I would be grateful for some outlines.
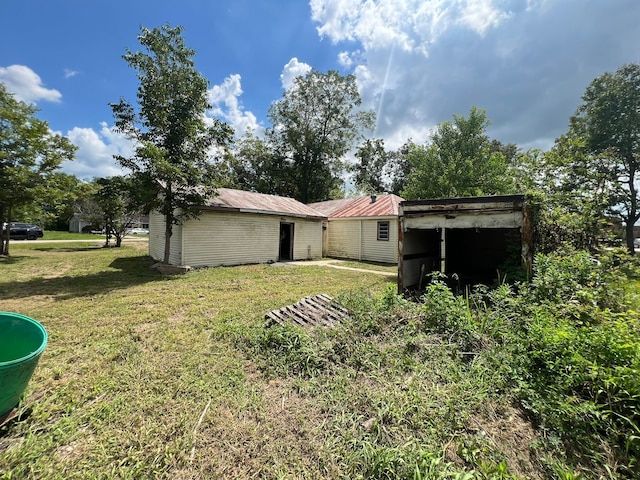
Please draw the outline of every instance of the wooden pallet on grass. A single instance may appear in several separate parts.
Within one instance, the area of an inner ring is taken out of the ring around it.
[[[265,328],[277,324],[283,325],[288,324],[306,327],[322,326],[329,327],[333,327],[349,317],[349,312],[326,294],[318,294],[320,295],[309,296],[304,298],[298,302],[267,313],[265,316],[266,321]]]

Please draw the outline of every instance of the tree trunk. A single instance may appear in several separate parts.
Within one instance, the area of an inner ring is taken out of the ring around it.
[[[634,222],[629,219],[626,223],[625,232],[625,237],[626,241],[627,249],[631,256],[635,254],[634,247]]]
[[[1,254],[6,256],[10,255],[9,251],[10,237],[10,228],[12,217],[12,209],[10,205],[7,210],[6,224],[6,230],[4,233],[4,235]]]
[[[632,257],[635,253],[633,241],[634,241],[634,224],[639,220],[638,209],[638,199],[636,187],[636,177],[635,177],[637,165],[633,157],[628,161],[629,167],[629,180],[628,180],[630,196],[630,206],[626,221],[626,242],[628,251]]]
[[[172,234],[172,223],[170,215],[165,215],[165,245],[163,263],[169,265],[170,253],[171,249],[170,248],[170,242]]]
[[[7,226],[6,231],[2,231],[2,240],[0,244],[1,248],[0,249],[0,255],[7,255],[8,257],[8,249],[10,233],[9,224],[7,224]]]
[[[104,248],[109,247],[110,243],[111,233],[111,226],[109,222],[107,217],[104,217],[104,222],[103,220],[104,225],[105,237],[105,243]]]

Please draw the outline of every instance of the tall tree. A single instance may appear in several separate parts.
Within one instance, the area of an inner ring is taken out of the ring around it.
[[[577,144],[582,143],[582,150],[584,154],[576,155],[578,161],[573,162],[576,177],[592,182],[602,182],[602,190],[611,192],[608,200],[610,212],[616,215],[625,223],[626,243],[629,252],[633,255],[633,227],[640,217],[640,64],[629,64],[621,67],[615,72],[603,74],[591,82],[582,97],[583,102],[571,119],[567,137]]]
[[[584,171],[576,165],[584,165],[585,155],[580,156],[581,146],[568,138],[564,137],[557,141],[553,149],[546,152],[533,149],[519,153],[511,163],[510,167],[516,191],[527,194],[529,204],[535,218],[534,222],[536,251],[542,253],[555,252],[566,248],[597,251],[601,241],[611,234],[612,230],[605,215],[608,195],[601,180],[607,169],[604,164],[599,167],[600,173],[592,171],[587,179],[578,175]]]
[[[267,138],[261,138],[251,133],[247,133],[236,142],[234,155],[230,159],[229,166],[231,174],[230,184],[239,189],[261,193],[279,195],[291,197],[295,195],[292,168],[291,163],[285,158],[277,153]]]
[[[47,180],[47,184],[40,189],[31,215],[32,223],[37,219],[36,223],[40,222],[46,229],[55,230],[67,230],[69,226],[69,222],[72,217],[76,213],[75,208],[82,199],[90,196],[93,192],[93,185],[80,179],[74,175],[58,171],[50,175]]]
[[[282,98],[271,105],[269,116],[273,126],[267,133],[276,155],[288,162],[291,175],[289,181],[294,197],[304,203],[327,200],[342,183],[341,175],[345,168],[343,157],[353,145],[355,139],[359,132],[372,126],[374,115],[371,111],[364,112],[357,109],[361,103],[354,75],[343,76],[332,70],[325,74],[317,71],[312,71],[295,79],[294,84],[284,93]]]
[[[355,154],[357,161],[351,168],[354,175],[354,182],[357,189],[365,194],[381,193],[389,190],[389,182],[385,180],[385,172],[389,159],[389,154],[385,149],[383,139],[367,139],[357,150]]]
[[[101,220],[104,227],[106,239],[105,246],[109,246],[111,237],[115,237],[115,247],[120,247],[123,239],[135,218],[140,216],[145,209],[145,200],[144,195],[147,191],[140,181],[143,177],[121,176],[114,176],[106,178],[100,178],[96,180],[98,188],[93,197],[101,214]]]
[[[502,152],[496,151],[485,131],[489,124],[484,111],[472,106],[468,119],[462,115],[453,115],[454,120],[441,123],[431,135],[430,142],[424,145],[413,144],[409,146],[407,157],[411,170],[407,177],[403,196],[408,199],[469,196],[506,193],[512,189],[506,160]]]
[[[386,175],[390,178],[389,191],[394,194],[401,195],[405,188],[408,176],[411,170],[411,165],[408,160],[408,155],[410,148],[413,144],[413,140],[409,139],[400,147],[396,150],[388,152],[387,164],[385,169]]]
[[[4,84],[0,84],[0,223],[10,223],[13,219],[13,213],[19,209],[35,203],[38,198],[38,192],[47,185],[50,176],[54,174],[64,160],[72,160],[76,149],[67,138],[52,132],[49,128],[48,123],[35,117],[38,110],[35,106],[17,100],[7,90]],[[0,243],[0,254],[9,255],[10,229],[6,227]]]
[[[142,28],[138,39],[146,51],[133,52],[128,49],[123,57],[129,66],[137,70],[137,75],[140,82],[137,93],[138,109],[123,99],[112,105],[117,130],[136,142],[135,152],[132,157],[115,156],[116,160],[135,175],[143,173],[154,181],[158,199],[154,206],[165,217],[165,237],[164,262],[168,264],[173,225],[181,223],[184,219],[198,217],[205,200],[214,194],[218,178],[215,166],[210,160],[230,145],[233,132],[228,125],[216,119],[207,119],[204,114],[210,107],[207,90],[208,82],[195,68],[193,58],[196,51],[187,48],[181,35],[182,28],[165,25],[154,29]]]

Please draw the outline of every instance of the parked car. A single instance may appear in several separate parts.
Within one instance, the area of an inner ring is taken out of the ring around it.
[[[41,227],[36,225],[18,222],[11,222],[10,227],[10,239],[18,239],[35,240],[38,238],[43,237],[44,233]],[[3,233],[6,232],[6,222],[3,226]]]
[[[634,247],[639,248],[640,248],[640,238],[635,238],[633,244],[634,242]]]
[[[128,230],[127,229],[127,233],[136,235],[137,234],[149,234],[149,230],[148,229],[140,228],[133,228]]]

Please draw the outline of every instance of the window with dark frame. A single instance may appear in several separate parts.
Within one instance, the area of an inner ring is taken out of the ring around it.
[[[390,222],[388,221],[378,221],[377,224],[377,240],[380,241],[388,241],[389,239],[389,230]]]

